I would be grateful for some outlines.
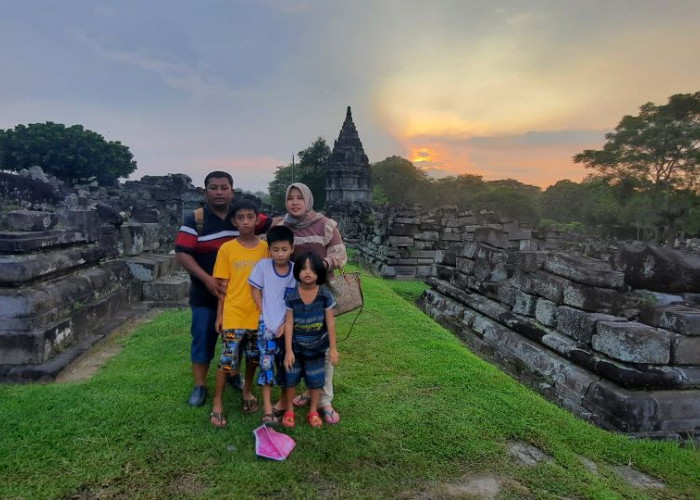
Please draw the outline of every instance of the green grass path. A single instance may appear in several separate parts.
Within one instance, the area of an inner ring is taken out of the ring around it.
[[[403,299],[417,296],[424,284],[391,282],[369,277],[363,281],[367,306],[348,339],[339,344],[341,363],[336,370],[336,405],[343,418],[341,425],[314,430],[305,423],[305,410],[297,413],[297,426],[291,433],[298,445],[288,461],[280,463],[255,458],[252,430],[259,425],[260,414],[242,415],[237,393],[228,392],[224,399],[230,427],[217,431],[208,422],[209,405],[192,410],[185,403],[191,384],[188,360],[189,344],[189,311],[168,311],[122,340],[125,348],[90,380],[81,383],[0,387],[0,498],[164,498],[168,497],[247,498],[370,498],[375,497],[412,498],[420,492],[480,475],[493,475],[503,479],[503,498],[700,498],[700,453],[668,442],[635,441],[594,428],[549,403],[478,358],[448,332]],[[555,459],[532,468],[520,465],[508,454],[507,443],[517,439],[535,444]],[[627,464],[666,483],[666,490],[635,490],[618,478],[610,467]],[[339,338],[345,337],[353,313],[339,319]],[[598,474],[590,472],[578,457],[596,462]]]

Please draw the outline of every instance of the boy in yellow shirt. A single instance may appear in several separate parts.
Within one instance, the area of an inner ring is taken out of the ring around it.
[[[251,392],[252,384],[259,357],[257,346],[257,334],[260,311],[253,299],[248,279],[257,262],[268,256],[268,247],[266,242],[259,239],[254,233],[259,211],[251,200],[242,200],[235,204],[233,210],[234,224],[239,232],[238,237],[222,245],[219,250],[214,268],[213,275],[217,280],[229,282],[225,299],[219,299],[216,323],[216,329],[221,335],[224,345],[217,370],[215,391],[210,418],[213,426],[223,428],[228,424],[223,411],[223,394],[228,376],[239,374],[239,350],[243,348],[246,358],[246,370],[242,397],[244,413],[252,413],[258,409],[258,402]]]

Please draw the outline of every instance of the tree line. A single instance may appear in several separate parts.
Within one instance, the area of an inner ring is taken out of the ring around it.
[[[427,208],[451,204],[463,210],[489,210],[502,216],[529,222],[534,225],[627,238],[668,240],[679,235],[700,236],[700,92],[691,94],[674,94],[663,106],[648,102],[641,106],[637,115],[624,116],[613,131],[605,135],[603,147],[598,150],[584,150],[572,159],[593,171],[583,182],[562,180],[544,189],[511,179],[486,181],[481,176],[469,174],[435,179],[401,156],[392,156],[371,165],[374,203],[419,204]],[[90,182],[112,184],[134,172],[137,166],[128,147],[117,141],[107,141],[100,135],[77,125],[69,127],[51,122],[19,125],[12,129],[0,130],[0,169],[15,171],[38,164],[47,172],[72,184]],[[295,181],[306,183],[315,195],[315,207],[322,208],[325,202],[325,168],[331,152],[326,140],[319,136],[310,146],[300,152],[291,163],[277,167],[269,187],[269,201],[274,209],[283,211],[286,186]]]
[[[574,162],[580,163],[593,172],[581,183],[563,179],[543,190],[512,179],[485,181],[482,176],[468,174],[435,179],[406,159],[399,156],[392,156],[371,165],[373,182],[373,199],[375,203],[416,204],[429,208],[451,204],[462,210],[487,210],[541,227],[553,227],[561,230],[585,232],[602,236],[641,239],[669,240],[679,235],[700,237],[700,92],[692,94],[675,94],[663,105],[647,103],[640,107],[640,114],[624,116],[612,132],[607,134],[601,150],[585,150],[573,157]],[[314,186],[317,207],[323,205],[325,167],[330,151],[324,139],[319,138],[308,148],[299,152],[299,164],[279,167],[269,188],[273,206],[281,210],[284,205],[284,187],[290,183],[292,171],[296,171],[296,180]]]

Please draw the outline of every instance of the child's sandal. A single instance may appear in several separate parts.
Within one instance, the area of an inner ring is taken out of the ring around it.
[[[317,428],[322,426],[323,422],[320,417],[318,412],[310,412],[307,416],[308,423],[309,423],[311,427]]]
[[[283,415],[282,421],[282,425],[286,428],[294,428],[295,426],[295,415],[293,411],[286,411]]]

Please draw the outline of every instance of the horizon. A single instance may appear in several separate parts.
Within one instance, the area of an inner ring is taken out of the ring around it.
[[[670,95],[700,90],[700,34],[693,24],[700,16],[700,3],[677,0],[661,4],[653,0],[622,0],[609,4],[538,0],[526,3],[504,0],[492,5],[462,0],[384,2],[300,0],[211,0],[197,5],[181,0],[161,2],[71,0],[57,4],[40,0],[4,1],[0,30],[0,62],[4,70],[0,86],[0,128],[8,129],[20,124],[52,122],[82,126],[129,147],[139,167],[131,178],[184,172],[199,186],[209,170],[228,170],[238,185],[249,191],[265,191],[276,169],[321,136],[333,147],[349,105],[370,164],[394,155],[404,157],[434,177],[465,174],[480,175],[487,181],[511,178],[543,189],[561,179],[580,182],[589,172],[571,158],[585,149],[598,149],[623,116],[636,113],[645,102],[666,103]]]

